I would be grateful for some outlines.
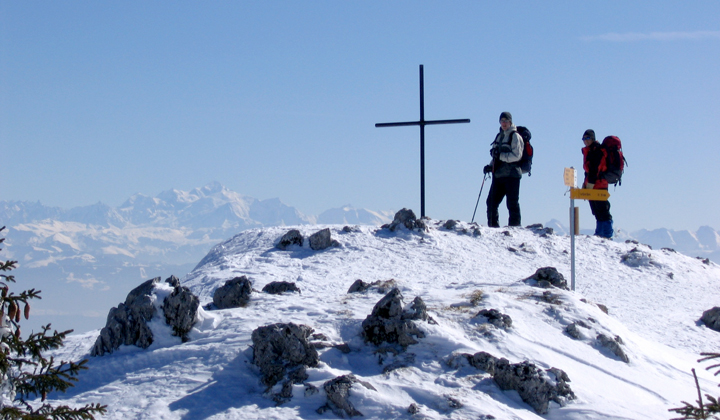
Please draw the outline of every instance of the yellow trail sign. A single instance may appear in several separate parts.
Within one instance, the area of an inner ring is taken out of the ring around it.
[[[570,195],[571,199],[578,199],[596,201],[607,201],[610,196],[609,192],[607,190],[599,189],[586,189],[570,188]]]

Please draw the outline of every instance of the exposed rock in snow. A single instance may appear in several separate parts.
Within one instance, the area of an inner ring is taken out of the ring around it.
[[[314,250],[322,250],[326,249],[330,247],[335,247],[340,246],[339,242],[331,238],[331,233],[329,228],[325,228],[313,234],[309,238],[310,248]]]
[[[407,208],[403,208],[395,214],[393,221],[388,225],[383,225],[383,228],[387,227],[391,231],[395,231],[399,228],[404,228],[410,230],[416,230],[427,231],[428,228],[426,223],[422,219],[418,219],[413,211]]]
[[[300,231],[296,229],[292,229],[285,233],[281,238],[276,246],[277,248],[282,250],[286,250],[289,246],[294,245],[303,246],[304,238]]]
[[[349,400],[351,387],[355,384],[359,384],[370,390],[377,391],[370,383],[358,380],[354,375],[351,374],[338,377],[327,382],[322,386],[327,396],[327,403],[316,411],[321,414],[330,409],[333,413],[341,418],[360,416],[364,416],[361,412],[357,410]]]
[[[300,292],[300,290],[295,283],[291,282],[281,281],[276,281],[269,283],[263,287],[262,292],[272,294],[280,294],[288,292]]]
[[[498,328],[506,330],[510,329],[512,326],[512,321],[511,317],[505,314],[501,313],[495,309],[481,309],[475,317],[482,317],[486,319],[488,323]]]
[[[402,302],[403,297],[399,289],[394,288],[376,304],[371,313],[362,323],[363,332],[363,336],[366,341],[376,345],[384,343],[393,344],[398,344],[404,348],[409,345],[418,343],[415,338],[422,338],[426,336],[415,324],[411,319],[404,317]],[[415,309],[408,308],[409,318],[416,315]]]
[[[629,359],[627,355],[621,346],[622,342],[621,338],[618,335],[614,338],[601,333],[597,335],[597,340],[600,345],[601,346],[609,350],[621,360],[626,363],[629,363]]]
[[[109,311],[106,326],[101,330],[91,351],[91,355],[98,356],[113,352],[123,345],[133,345],[143,348],[147,348],[154,342],[154,336],[152,330],[148,324],[154,317],[160,305],[166,324],[172,327],[174,335],[179,337],[184,341],[188,340],[187,334],[195,323],[199,301],[186,287],[182,287],[175,276],[171,276],[162,283],[160,276],[145,282],[131,291],[124,302]]]
[[[720,332],[720,307],[713,307],[713,308],[703,312],[703,314],[700,320],[709,328],[716,331]]]
[[[162,307],[166,323],[172,327],[174,335],[180,337],[184,343],[189,340],[188,334],[196,322],[199,303],[199,299],[186,287],[177,284],[171,294],[164,299]]]
[[[348,293],[359,293],[364,292],[372,288],[376,289],[377,293],[385,294],[397,286],[396,280],[392,279],[381,281],[379,280],[371,283],[367,283],[360,279],[358,279],[351,285],[347,292]]]
[[[224,285],[215,290],[213,297],[213,303],[217,309],[224,309],[242,307],[246,306],[249,302],[252,291],[252,285],[249,279],[245,276],[240,276],[226,281]]]
[[[292,398],[292,386],[297,383],[301,383],[308,379],[306,368],[316,366],[319,361],[317,350],[310,344],[309,339],[313,332],[313,328],[303,325],[299,325],[292,323],[277,323],[257,328],[252,332],[253,354],[253,363],[261,370],[261,381],[269,389],[287,377],[279,393],[275,393],[272,397],[276,402],[281,403]]]
[[[554,267],[545,267],[537,269],[534,274],[526,279],[524,280],[534,280],[536,285],[539,287],[546,288],[553,286],[562,289],[569,290],[567,282],[562,274]]]

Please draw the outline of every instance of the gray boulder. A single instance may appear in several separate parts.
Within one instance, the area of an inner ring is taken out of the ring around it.
[[[124,303],[112,308],[109,312],[106,325],[101,331],[91,351],[91,356],[100,356],[113,352],[122,345],[133,345],[143,348],[149,347],[154,341],[153,334],[148,324],[154,317],[157,311],[153,302],[154,289],[162,278],[158,277],[142,283],[128,294]],[[188,289],[181,286],[177,277],[172,276],[164,281],[175,289],[163,302],[162,309],[167,322],[173,329],[173,334],[180,337],[183,341],[187,341],[187,333],[191,329],[196,317],[199,301]]]
[[[560,369],[552,368],[544,371],[528,361],[515,364],[510,364],[505,358],[497,360],[493,378],[500,388],[504,390],[516,390],[523,401],[529,405],[539,414],[547,414],[551,400],[563,406],[569,400],[576,399],[575,395],[567,383],[570,381],[566,373]]]
[[[358,380],[354,375],[350,374],[337,377],[327,382],[323,385],[327,398],[327,403],[316,411],[320,414],[324,414],[329,409],[337,416],[341,418],[363,416],[361,412],[357,410],[349,400],[350,392],[350,388],[355,384],[359,384],[370,390],[377,391],[372,385],[366,382]]]
[[[720,307],[715,307],[704,312],[700,320],[700,321],[704,323],[707,327],[715,331],[720,332]]]
[[[292,245],[296,245],[303,246],[304,238],[300,232],[296,229],[292,229],[283,235],[276,246],[278,248],[282,250],[286,249]]]
[[[300,292],[300,290],[295,283],[291,282],[281,281],[276,281],[269,283],[263,287],[262,292],[270,294],[281,294],[287,292]]]
[[[393,344],[398,344],[404,348],[410,345],[418,342],[415,338],[422,338],[426,336],[415,324],[412,319],[409,319],[412,315],[404,317],[405,313],[403,310],[402,295],[398,288],[394,288],[375,305],[371,314],[362,322],[363,336],[365,341],[377,345],[384,343]],[[408,314],[415,314],[417,310],[408,308]]]
[[[380,280],[370,283],[365,282],[359,278],[351,285],[347,292],[348,293],[361,293],[366,291],[372,288],[376,289],[378,293],[384,294],[397,287],[396,280],[392,279],[381,281]]]
[[[213,304],[219,309],[224,309],[242,307],[246,306],[249,302],[252,291],[252,285],[249,279],[245,276],[237,277],[230,280],[226,281],[224,285],[215,290],[213,297]]]
[[[410,305],[403,310],[402,320],[419,320],[427,322],[431,324],[438,324],[427,312],[427,307],[423,300],[418,296],[417,296]]]
[[[186,287],[178,285],[169,296],[165,297],[162,307],[166,322],[173,330],[173,335],[180,337],[184,343],[189,341],[188,333],[195,324],[197,317],[197,312],[199,305],[199,299]]]
[[[403,208],[395,214],[394,219],[391,223],[387,225],[383,225],[383,228],[387,228],[391,231],[395,231],[400,228],[404,228],[410,230],[414,230],[416,229],[424,231],[428,230],[427,226],[422,219],[418,219],[413,211],[409,209]]]
[[[517,391],[522,400],[531,406],[538,414],[547,414],[549,407],[549,402],[553,401],[563,406],[569,401],[577,398],[567,383],[571,381],[564,371],[553,367],[544,371],[529,361],[513,364],[504,358],[498,358],[486,352],[479,352],[473,355],[463,354],[471,366],[484,371],[491,375],[498,386],[503,390],[512,390]]]
[[[555,287],[562,289],[569,290],[567,282],[562,274],[554,267],[544,267],[539,269],[531,276],[524,280],[527,281],[534,281],[536,286],[544,288]]]
[[[350,287],[347,292],[348,293],[360,293],[364,292],[370,288],[372,284],[362,281],[364,280],[358,279],[350,286]]]
[[[309,237],[310,248],[314,250],[322,250],[326,249],[330,247],[336,247],[340,245],[338,241],[332,239],[330,229],[326,228],[319,231],[315,233]]]
[[[495,371],[495,366],[498,359],[490,354],[486,352],[479,352],[473,355],[466,354],[467,359],[470,365],[478,369],[486,372],[491,375],[494,375]]]
[[[482,317],[486,318],[488,323],[498,328],[506,330],[510,329],[512,326],[512,320],[510,316],[502,313],[495,309],[481,309],[475,317]]]
[[[621,360],[626,363],[629,363],[629,359],[627,355],[621,347],[622,341],[619,336],[613,338],[601,333],[597,337],[597,341],[599,345],[607,349],[615,355]]]
[[[269,388],[281,381],[289,373],[286,383],[290,382],[290,386],[297,381],[303,382],[305,368],[317,366],[319,359],[317,351],[309,340],[313,332],[312,327],[290,323],[277,323],[257,328],[253,331],[251,336],[253,344],[253,363],[261,370],[261,382]],[[283,388],[289,386],[284,384]]]

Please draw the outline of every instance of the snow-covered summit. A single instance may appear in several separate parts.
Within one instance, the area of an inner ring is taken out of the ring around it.
[[[667,250],[652,250],[640,244],[613,242],[585,236],[577,237],[577,291],[539,289],[524,280],[541,267],[555,266],[569,281],[569,238],[538,229],[515,228],[493,229],[462,223],[429,222],[428,232],[380,229],[376,227],[331,225],[293,227],[306,236],[327,227],[340,246],[314,252],[307,244],[280,250],[274,246],[291,227],[249,229],[218,245],[182,283],[199,296],[202,306],[212,301],[213,292],[227,280],[246,275],[257,291],[272,281],[293,281],[302,292],[279,295],[253,293],[249,306],[240,309],[202,310],[189,342],[167,336],[145,350],[125,346],[112,355],[92,358],[77,387],[68,394],[51,396],[55,402],[66,404],[97,402],[110,405],[108,418],[225,419],[256,419],[335,418],[331,411],[320,415],[316,410],[327,402],[322,385],[337,376],[352,373],[375,390],[361,386],[350,388],[350,401],[366,418],[459,418],[534,419],[542,418],[513,391],[502,391],[487,373],[462,362],[458,355],[483,351],[516,363],[527,360],[544,369],[555,367],[567,373],[576,399],[561,406],[552,402],[546,419],[620,418],[643,419],[669,418],[668,410],[696,397],[690,370],[701,351],[718,351],[720,334],[697,322],[703,311],[720,304],[713,293],[720,280],[720,267]],[[290,401],[278,406],[267,396],[252,361],[251,334],[257,327],[283,322],[307,325],[333,343],[346,343],[349,354],[332,347],[320,349],[320,364],[307,370],[306,386],[294,384]],[[421,296],[436,324],[417,322],[426,336],[397,355],[382,352],[361,339],[361,324],[383,295],[372,289],[363,293],[348,293],[349,286],[359,279],[369,282],[393,280],[408,303]],[[72,360],[86,356],[98,332],[69,337],[68,344],[56,356]],[[476,314],[483,309],[495,309],[512,318],[512,328],[496,328]],[[715,394],[717,384],[710,374],[698,367],[703,391]],[[618,341],[627,361],[600,344],[600,334]],[[575,339],[566,331],[570,324],[580,325]],[[308,393],[309,384],[321,390]],[[415,414],[407,413],[413,403]]]

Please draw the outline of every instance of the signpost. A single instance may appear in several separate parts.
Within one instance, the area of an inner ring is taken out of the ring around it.
[[[570,188],[570,215],[571,259],[571,290],[575,291],[575,236],[578,232],[578,223],[576,217],[577,212],[574,203],[575,199],[598,201],[607,201],[610,196],[608,190],[596,189],[580,189],[576,188],[577,182],[576,170],[572,167],[564,169],[564,184]]]

